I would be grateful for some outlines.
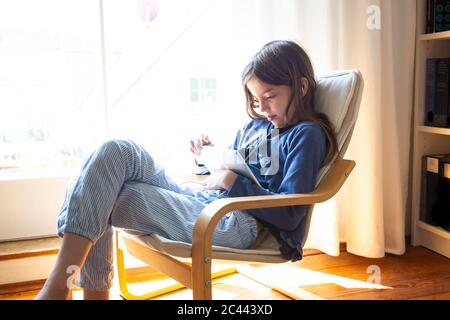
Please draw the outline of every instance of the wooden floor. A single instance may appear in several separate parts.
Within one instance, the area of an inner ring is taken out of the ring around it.
[[[377,259],[364,258],[343,251],[339,257],[334,257],[323,254],[319,254],[305,257],[302,261],[292,264],[285,264],[274,267],[259,267],[257,271],[262,272],[273,279],[281,275],[280,281],[289,281],[290,285],[304,289],[324,299],[437,299],[450,300],[450,260],[422,247],[408,247],[405,255],[399,256],[388,254],[383,258]],[[249,299],[289,299],[289,297],[268,288],[239,274],[233,274],[213,281],[213,298],[218,300]],[[136,293],[142,293],[172,280],[160,277],[156,280],[132,283],[130,287]],[[0,295],[0,300],[11,299],[32,299],[38,291],[34,290]],[[158,299],[192,299],[192,290],[185,289],[158,297]],[[116,282],[110,299],[121,299]],[[82,299],[82,293],[78,289],[74,294],[74,299]]]

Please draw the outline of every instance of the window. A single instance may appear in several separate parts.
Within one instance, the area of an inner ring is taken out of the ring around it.
[[[191,168],[191,156],[188,149],[188,139],[202,132],[208,133],[216,143],[229,145],[233,136],[245,119],[245,113],[240,78],[241,70],[254,48],[247,53],[241,44],[238,56],[233,48],[236,44],[234,38],[241,30],[234,25],[231,18],[235,1],[211,0],[184,1],[180,0],[110,0],[106,1],[76,0],[3,0],[0,6],[0,173],[17,170],[49,170],[78,168],[85,157],[104,140],[110,138],[127,138],[142,144],[171,171],[186,172]],[[245,13],[239,14],[246,19]]]
[[[83,160],[104,140],[110,138],[127,138],[142,144],[172,174],[189,173],[193,163],[188,144],[190,137],[203,132],[208,133],[215,144],[230,145],[236,132],[248,118],[245,112],[243,91],[241,85],[241,73],[250,56],[260,47],[261,41],[253,36],[255,23],[250,19],[256,1],[220,0],[1,0],[0,5],[0,187],[14,192],[0,192],[0,240],[5,240],[52,235],[54,231],[54,224],[67,184],[77,172]]]
[[[104,137],[101,130],[103,118],[101,111],[101,68],[98,20],[98,3],[87,0],[76,1],[64,0],[5,0],[0,2],[0,165],[2,171],[70,168],[79,166],[82,158],[87,154],[94,144]]]
[[[195,105],[195,104],[202,103],[214,104],[217,100],[217,79],[209,79],[201,78],[199,79],[191,79],[190,83],[191,95],[191,103]]]
[[[141,18],[150,16],[151,1],[147,1],[148,5],[140,6],[131,5],[129,0],[112,0],[104,2],[107,60],[108,98],[110,105],[109,123],[111,136],[129,138],[142,144],[160,162],[172,173],[189,173],[192,168],[192,158],[188,147],[189,138],[201,132],[207,132],[217,142],[230,145],[236,127],[243,124],[236,120],[236,114],[243,113],[243,103],[236,103],[236,92],[240,92],[240,73],[243,65],[233,68],[230,56],[230,41],[232,30],[230,21],[232,1],[214,0],[181,1],[177,0],[157,1],[157,15],[151,21]],[[238,125],[227,125],[227,120]]]
[[[190,93],[191,110],[192,114],[198,115],[207,108],[215,108],[217,105],[217,79],[199,78],[191,78],[190,81]]]

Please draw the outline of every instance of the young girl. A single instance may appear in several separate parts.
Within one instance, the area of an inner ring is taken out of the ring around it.
[[[305,51],[296,43],[289,41],[274,41],[265,45],[253,58],[244,70],[242,80],[247,102],[246,106],[248,115],[252,118],[237,134],[232,148],[254,155],[248,163],[261,185],[254,184],[252,180],[228,170],[214,171],[207,180],[203,190],[195,190],[176,184],[153,159],[147,151],[137,144],[127,140],[111,140],[101,145],[86,161],[77,180],[68,189],[58,220],[58,233],[63,239],[56,265],[36,299],[68,299],[70,295],[72,272],[78,268],[81,270],[78,285],[84,288],[84,299],[108,299],[113,273],[113,226],[137,234],[156,233],[170,239],[187,242],[192,242],[192,231],[197,217],[206,205],[220,197],[232,197],[261,195],[305,193],[313,191],[319,168],[332,161],[337,153],[337,144],[333,128],[327,117],[314,111],[314,98],[316,86],[312,65]],[[221,219],[213,235],[213,244],[237,248],[248,248],[253,244],[261,226],[266,227],[278,240],[283,257],[294,261],[302,258],[302,246],[301,242],[307,206],[284,207],[230,212]],[[191,142],[191,150],[196,156],[200,155],[202,146],[211,143],[206,135]],[[276,170],[270,173],[266,170],[268,162],[276,163]],[[276,150],[267,157],[261,150]]]

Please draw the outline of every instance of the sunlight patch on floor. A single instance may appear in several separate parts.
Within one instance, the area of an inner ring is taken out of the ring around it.
[[[393,289],[390,287],[385,286],[372,282],[367,282],[334,275],[325,273],[324,272],[314,271],[297,267],[281,266],[266,266],[257,269],[260,273],[274,282],[280,282],[288,283],[292,286],[298,287],[333,283],[339,286],[350,289],[351,288],[384,289]],[[368,273],[368,280],[370,276]]]

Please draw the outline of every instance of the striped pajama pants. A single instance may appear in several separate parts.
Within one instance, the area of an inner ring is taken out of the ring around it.
[[[58,235],[62,238],[65,232],[74,233],[92,240],[93,245],[77,280],[77,286],[94,291],[104,291],[111,288],[113,276],[113,227],[121,228],[131,233],[140,234],[156,233],[169,239],[191,243],[193,229],[197,217],[206,205],[213,200],[203,192],[193,190],[176,184],[154,160],[150,154],[141,146],[129,140],[109,140],[103,144],[89,156],[82,166],[80,174],[68,188],[58,218]],[[256,219],[242,211],[233,211],[224,216],[218,224],[213,235],[213,244],[222,246],[238,248],[247,248],[253,244],[257,235]]]

